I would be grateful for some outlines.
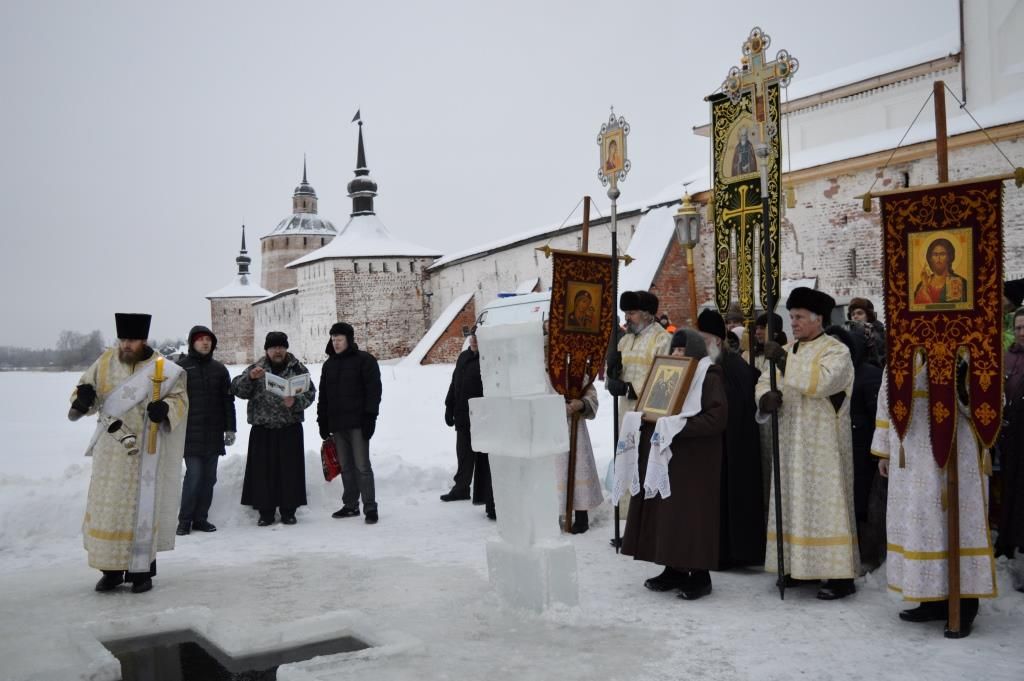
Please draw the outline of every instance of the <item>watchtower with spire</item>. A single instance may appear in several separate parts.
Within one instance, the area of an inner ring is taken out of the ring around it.
[[[269,291],[253,282],[249,269],[251,258],[248,254],[245,237],[245,226],[242,225],[241,247],[238,255],[235,259],[237,270],[235,277],[225,286],[205,296],[210,302],[211,328],[217,337],[217,358],[226,363],[244,364],[254,359],[254,335],[255,323],[252,302],[270,295]]]
[[[332,223],[318,215],[318,199],[315,191],[308,181],[306,162],[304,157],[302,181],[294,190],[292,203],[293,213],[279,222],[272,232],[261,238],[262,286],[272,292],[280,292],[297,286],[295,272],[286,268],[288,263],[322,247],[332,240],[337,233]]]

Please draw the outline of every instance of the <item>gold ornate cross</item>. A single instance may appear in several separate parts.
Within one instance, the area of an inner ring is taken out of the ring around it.
[[[772,40],[758,27],[754,27],[743,45],[742,67],[732,67],[721,88],[733,103],[737,103],[744,91],[751,91],[753,100],[753,114],[760,128],[760,141],[766,142],[769,136],[773,137],[775,133],[774,128],[765,129],[767,118],[767,100],[766,95],[768,85],[777,82],[783,87],[789,84],[790,80],[799,67],[799,62],[785,50],[780,50],[774,61],[766,61],[766,51]]]

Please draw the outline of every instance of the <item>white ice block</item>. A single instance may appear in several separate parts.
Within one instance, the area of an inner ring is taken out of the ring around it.
[[[487,545],[488,572],[491,585],[505,601],[514,606],[539,612],[556,603],[576,606],[579,600],[576,559],[574,547],[568,541],[560,540],[530,547],[515,546],[503,541],[490,540]]]
[[[484,395],[488,397],[512,397],[542,394],[550,392],[545,359],[542,320],[519,323],[479,327],[476,334],[478,342]]]
[[[528,459],[500,455],[489,457],[492,476],[492,486],[497,514],[497,524],[500,537],[505,541],[517,546],[526,547],[542,542],[557,540],[560,535],[558,523],[558,500],[556,486],[554,456],[548,456]]]
[[[547,456],[567,452],[569,448],[569,436],[565,413],[565,400],[561,395],[551,394],[528,397],[491,397],[473,398],[469,400],[471,431],[474,450],[487,453],[519,457]]]

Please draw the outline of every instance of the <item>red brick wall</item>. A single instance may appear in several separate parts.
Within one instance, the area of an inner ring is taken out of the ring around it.
[[[463,327],[472,327],[476,319],[475,305],[474,298],[470,297],[466,304],[424,356],[420,364],[449,363],[454,363],[461,351],[464,340],[462,331]]]
[[[671,239],[650,289],[659,299],[659,316],[663,313],[668,315],[671,322],[678,327],[689,326],[695,328],[695,320],[690,320],[691,300],[691,293],[689,285],[689,275],[686,264],[686,252],[676,239]]]

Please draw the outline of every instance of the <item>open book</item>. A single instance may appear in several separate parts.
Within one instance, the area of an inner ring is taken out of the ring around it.
[[[265,380],[265,387],[267,391],[281,397],[292,397],[306,392],[309,388],[309,374],[301,374],[290,378],[285,378],[274,375],[268,371],[264,374]]]

